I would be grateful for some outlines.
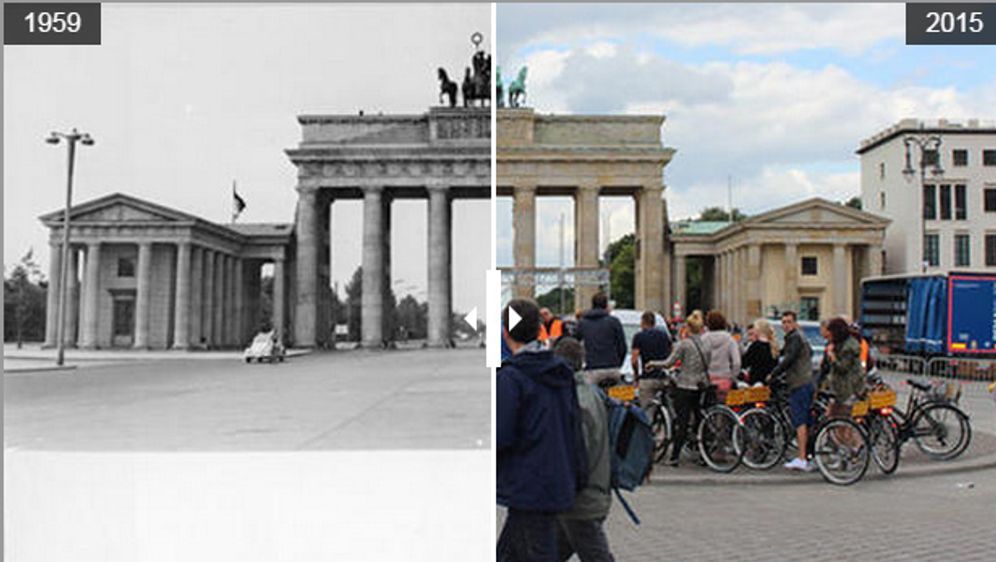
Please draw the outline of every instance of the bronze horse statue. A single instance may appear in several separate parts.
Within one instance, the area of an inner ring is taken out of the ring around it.
[[[440,85],[439,103],[443,104],[444,95],[449,97],[449,107],[456,107],[457,98],[457,83],[453,81],[449,80],[448,76],[444,69],[440,67],[438,70],[437,74]]]
[[[479,101],[481,107],[489,106],[491,102],[491,57],[482,51],[478,51],[472,59],[473,75],[470,67],[466,67],[464,80],[462,85],[463,103],[464,107],[473,106],[475,101]]]

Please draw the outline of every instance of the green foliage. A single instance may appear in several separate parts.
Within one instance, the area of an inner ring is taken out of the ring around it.
[[[731,222],[731,213],[720,207],[710,207],[702,210],[697,220],[701,221],[720,222]],[[739,222],[747,218],[747,215],[743,214],[739,209],[735,208],[732,211],[732,222]]]
[[[45,334],[47,295],[48,285],[33,258],[33,251],[29,251],[11,270],[9,276],[5,276],[4,283],[4,341],[16,341],[19,347],[26,341],[43,341]]]
[[[574,304],[574,289],[566,286],[563,290],[563,309],[561,309],[561,296],[560,298],[561,289],[558,287],[538,296],[536,300],[539,306],[548,308],[556,315],[572,313]]]
[[[635,308],[635,246],[636,242],[635,235],[631,233],[611,243],[607,247],[603,258],[610,271],[610,278],[611,298],[615,303],[615,308],[628,309]]]

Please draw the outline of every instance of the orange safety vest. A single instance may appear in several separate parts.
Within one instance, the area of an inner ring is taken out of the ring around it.
[[[545,343],[549,338],[548,334],[545,328],[541,322],[539,332],[537,338],[538,341]]]
[[[563,322],[559,319],[555,318],[550,325],[548,337],[554,339],[560,338],[563,334]]]

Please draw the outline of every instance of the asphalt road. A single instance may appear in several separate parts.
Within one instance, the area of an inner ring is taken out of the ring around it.
[[[251,451],[385,449],[490,449],[490,378],[482,349],[377,352],[352,351],[315,354],[293,358],[282,364],[248,365],[236,360],[169,360],[83,367],[72,371],[5,374],[5,400],[5,446],[8,450],[153,451]]]

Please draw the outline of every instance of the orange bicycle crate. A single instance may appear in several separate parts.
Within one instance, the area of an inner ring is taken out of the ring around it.
[[[869,410],[870,403],[868,399],[865,399],[854,404],[852,408],[851,415],[856,418],[866,416]]]
[[[623,402],[632,402],[635,398],[636,387],[631,385],[624,385],[617,385],[613,386],[608,389],[608,394],[610,397]]]
[[[745,389],[747,402],[766,402],[770,400],[771,394],[770,387],[764,386],[752,387]]]
[[[728,391],[726,398],[725,404],[729,406],[738,406],[749,402],[746,389],[736,389]]]
[[[882,390],[874,390],[869,393],[869,401],[871,409],[880,409],[895,405],[897,400],[897,396],[895,391],[891,389],[884,389]]]

